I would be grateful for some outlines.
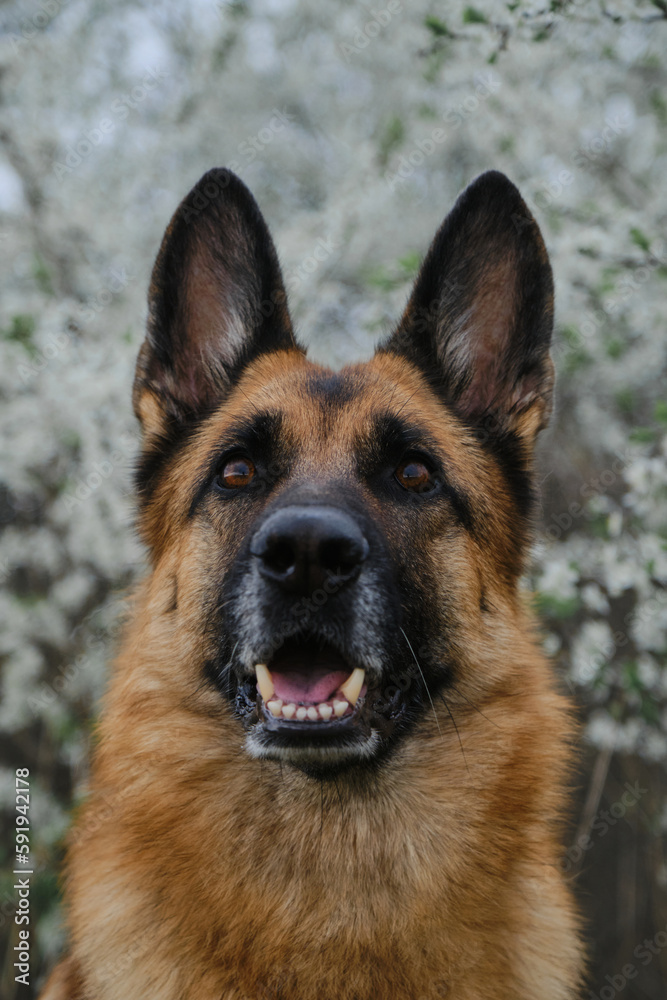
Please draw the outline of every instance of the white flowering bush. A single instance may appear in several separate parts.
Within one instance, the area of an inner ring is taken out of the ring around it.
[[[161,235],[174,207],[207,168],[227,164],[240,174],[256,195],[276,237],[299,333],[316,358],[333,364],[367,356],[401,311],[421,256],[457,193],[480,171],[495,166],[518,183],[546,238],[556,277],[558,398],[552,426],[543,436],[539,471],[542,505],[529,581],[545,626],[544,643],[584,711],[585,738],[596,749],[638,756],[661,771],[667,757],[667,427],[665,299],[667,284],[666,8],[663,2],[522,2],[436,5],[432,0],[318,4],[313,0],[250,0],[103,4],[93,0],[9,1],[0,10],[0,64],[7,96],[0,110],[0,388],[3,404],[0,486],[1,539],[0,808],[10,818],[15,767],[31,768],[41,958],[54,956],[62,942],[54,875],[72,805],[84,794],[91,725],[123,612],[126,590],[143,569],[143,553],[133,535],[131,471],[139,440],[129,401],[134,361],[143,333],[145,290]],[[11,927],[12,875],[0,877],[0,932]],[[0,982],[2,996],[17,997],[8,958]]]

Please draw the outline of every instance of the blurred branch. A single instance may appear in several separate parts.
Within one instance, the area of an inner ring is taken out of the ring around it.
[[[605,748],[598,755],[593,770],[580,822],[574,842],[578,844],[582,838],[589,834],[594,820],[598,810],[606,782],[613,753],[613,749]]]

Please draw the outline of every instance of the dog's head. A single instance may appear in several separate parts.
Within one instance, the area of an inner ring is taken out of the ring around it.
[[[548,418],[551,396],[552,276],[536,223],[513,185],[497,171],[483,174],[464,191],[433,240],[400,323],[371,361],[333,372],[310,362],[294,337],[276,252],[259,208],[242,182],[226,169],[207,173],[174,214],[156,261],[149,297],[149,324],[137,366],[134,399],[145,437],[138,475],[140,523],[178,640],[170,669],[189,672],[193,692],[205,682],[230,709],[249,755],[282,760],[316,773],[383,760],[450,689],[473,691],[498,679],[501,661],[511,659],[518,611],[517,586],[531,518],[531,455],[535,437]]]

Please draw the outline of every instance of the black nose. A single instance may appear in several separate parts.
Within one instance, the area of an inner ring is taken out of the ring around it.
[[[333,579],[339,586],[355,580],[369,551],[369,545],[359,526],[351,516],[332,506],[290,506],[272,513],[254,535],[250,547],[251,553],[259,559],[259,572],[287,590],[304,595],[322,587],[325,582]]]

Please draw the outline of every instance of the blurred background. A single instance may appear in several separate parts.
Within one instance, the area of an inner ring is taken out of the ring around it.
[[[2,424],[0,495],[2,626],[0,648],[0,997],[34,997],[41,976],[64,942],[57,878],[70,811],[85,793],[86,763],[99,699],[122,618],[127,587],[142,573],[143,555],[132,531],[131,470],[139,439],[129,403],[134,361],[143,333],[147,281],[163,230],[177,204],[206,169],[228,164],[250,185],[275,235],[299,332],[315,358],[335,365],[367,356],[401,311],[421,256],[460,189],[484,168],[500,168],[518,184],[544,232],[558,290],[554,356],[559,376],[556,415],[540,446],[542,500],[533,563],[526,579],[543,621],[543,641],[578,706],[583,731],[572,821],[563,834],[562,868],[579,893],[591,949],[590,996],[663,1000],[667,978],[667,378],[667,65],[667,2],[438,2],[434,0],[167,2],[24,0],[0,3],[0,321]],[[33,987],[14,983],[14,774],[24,766],[31,774]]]

